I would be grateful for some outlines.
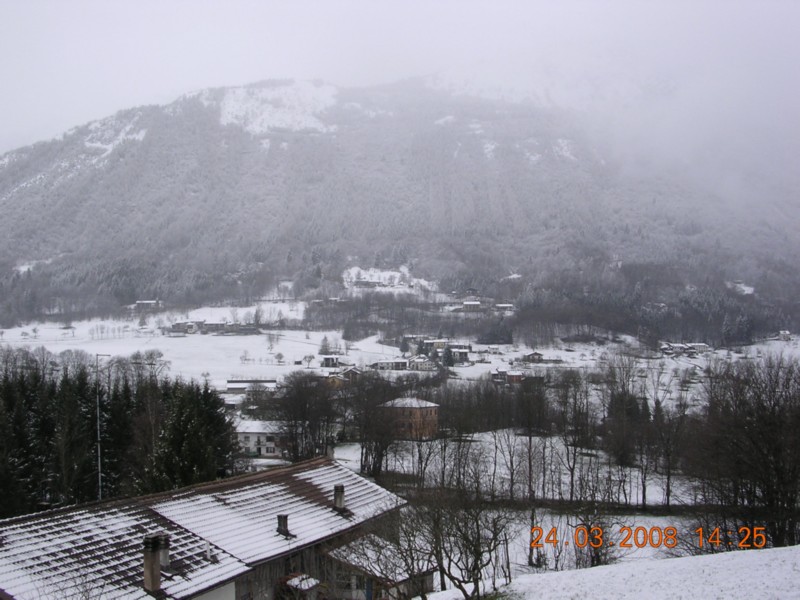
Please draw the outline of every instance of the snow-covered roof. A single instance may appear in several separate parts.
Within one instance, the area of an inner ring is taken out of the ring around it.
[[[282,422],[278,421],[265,421],[246,419],[240,419],[235,424],[236,433],[251,434],[277,434],[281,432],[282,426]]]
[[[256,564],[310,545],[344,532],[403,503],[397,496],[329,459],[321,459],[255,474],[250,485],[226,486],[224,480],[211,485],[210,493],[201,488],[153,505],[153,509],[163,516],[216,545],[248,564]],[[346,512],[339,512],[333,509],[334,486],[338,484],[344,485]],[[295,537],[287,537],[277,532],[277,514],[288,514],[288,530]]]
[[[418,362],[422,363],[433,362],[428,356],[424,355],[416,355],[408,359],[409,362],[413,362],[417,363]]]
[[[379,406],[386,407],[418,408],[438,407],[438,404],[415,398],[405,397],[407,398],[400,398],[388,401]]]
[[[46,512],[0,521],[0,586],[7,595],[18,598],[71,597],[95,590],[105,598],[152,598],[143,588],[142,545],[145,534],[163,532],[169,534],[172,578],[162,578],[161,588],[168,598],[184,598],[217,587],[249,571],[254,565],[343,533],[371,518],[402,504],[402,499],[326,457],[297,464],[200,485],[170,493]],[[334,484],[345,486],[345,512],[333,509]],[[293,538],[277,533],[277,514],[288,514],[288,528]]]
[[[161,587],[168,597],[182,598],[223,583],[247,571],[245,563],[216,546],[211,546],[210,559],[206,556],[204,539],[164,518],[147,506],[139,506],[134,502],[43,513],[0,522],[0,588],[14,598],[58,598],[77,597],[97,591],[105,598],[152,598],[143,588],[142,544],[145,533],[166,532],[170,537],[170,553],[175,572],[171,579],[164,578]]]

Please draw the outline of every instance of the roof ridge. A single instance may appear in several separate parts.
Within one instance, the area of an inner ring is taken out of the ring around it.
[[[257,483],[280,477],[288,472],[301,472],[314,467],[327,464],[339,464],[328,456],[321,456],[287,465],[276,467],[253,473],[246,473],[216,480],[198,483],[174,489],[151,493],[146,495],[118,497],[104,500],[97,500],[49,509],[11,517],[0,520],[0,527],[17,523],[23,523],[31,519],[48,518],[58,515],[85,510],[95,511],[116,508],[148,508],[153,504],[162,499],[170,499],[178,495],[186,494],[194,492],[212,492],[216,490],[222,490],[248,483]]]

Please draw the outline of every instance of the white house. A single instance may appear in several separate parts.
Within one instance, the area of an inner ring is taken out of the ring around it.
[[[235,424],[238,443],[243,454],[253,456],[278,457],[281,451],[282,430],[280,421],[265,421],[245,419],[240,419]]]

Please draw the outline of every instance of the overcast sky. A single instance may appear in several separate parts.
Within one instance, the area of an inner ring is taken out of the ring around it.
[[[0,152],[58,135],[69,128],[138,104],[167,104],[185,92],[208,87],[243,84],[269,78],[318,78],[343,86],[390,82],[406,77],[446,72],[513,89],[535,90],[543,79],[562,80],[563,101],[578,105],[623,100],[629,81],[654,81],[678,87],[672,105],[630,110],[623,135],[636,137],[636,123],[660,121],[660,135],[677,143],[702,144],[735,127],[739,137],[754,137],[787,151],[797,149],[800,127],[800,0],[719,1],[525,1],[359,1],[135,0],[0,0]],[[698,128],[706,131],[706,140],[695,137]]]

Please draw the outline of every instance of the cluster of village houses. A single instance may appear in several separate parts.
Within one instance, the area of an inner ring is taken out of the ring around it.
[[[412,397],[400,397],[380,404],[377,408],[379,418],[390,424],[390,429],[393,439],[402,440],[428,440],[436,438],[439,432],[439,406],[435,403]],[[239,413],[236,418],[235,423],[237,438],[241,453],[245,456],[257,458],[280,459],[286,456],[287,440],[285,429],[280,421],[268,421],[245,418]],[[246,403],[254,390],[276,390],[276,380],[229,380],[229,391],[236,391],[232,394],[224,394],[230,404],[225,404],[230,408],[241,408],[242,403]],[[242,386],[248,386],[243,393]]]
[[[381,418],[392,424],[392,434],[395,439],[434,439],[438,433],[438,405],[419,399],[401,397],[387,402],[378,407],[381,412]],[[239,417],[236,422],[238,442],[244,456],[280,459],[285,453],[285,443],[280,422],[248,419]],[[397,358],[378,361],[368,367],[380,371],[431,370],[439,368],[439,363],[429,356],[440,356],[446,348],[450,348],[454,357],[468,357],[469,345],[442,339],[420,339],[416,341],[429,355],[419,355],[408,358]],[[278,379],[229,379],[223,393],[228,409],[239,410],[257,393],[280,394]],[[339,355],[324,355],[320,357],[321,371],[312,371],[319,376],[320,382],[334,390],[343,390],[356,383],[363,373],[357,366],[344,365]],[[497,368],[489,373],[494,384],[514,386],[529,382],[540,383],[542,377],[518,368]],[[532,364],[560,361],[546,360],[540,352],[531,352],[521,356],[517,362]],[[421,369],[415,367],[422,363],[423,358],[434,367]]]

